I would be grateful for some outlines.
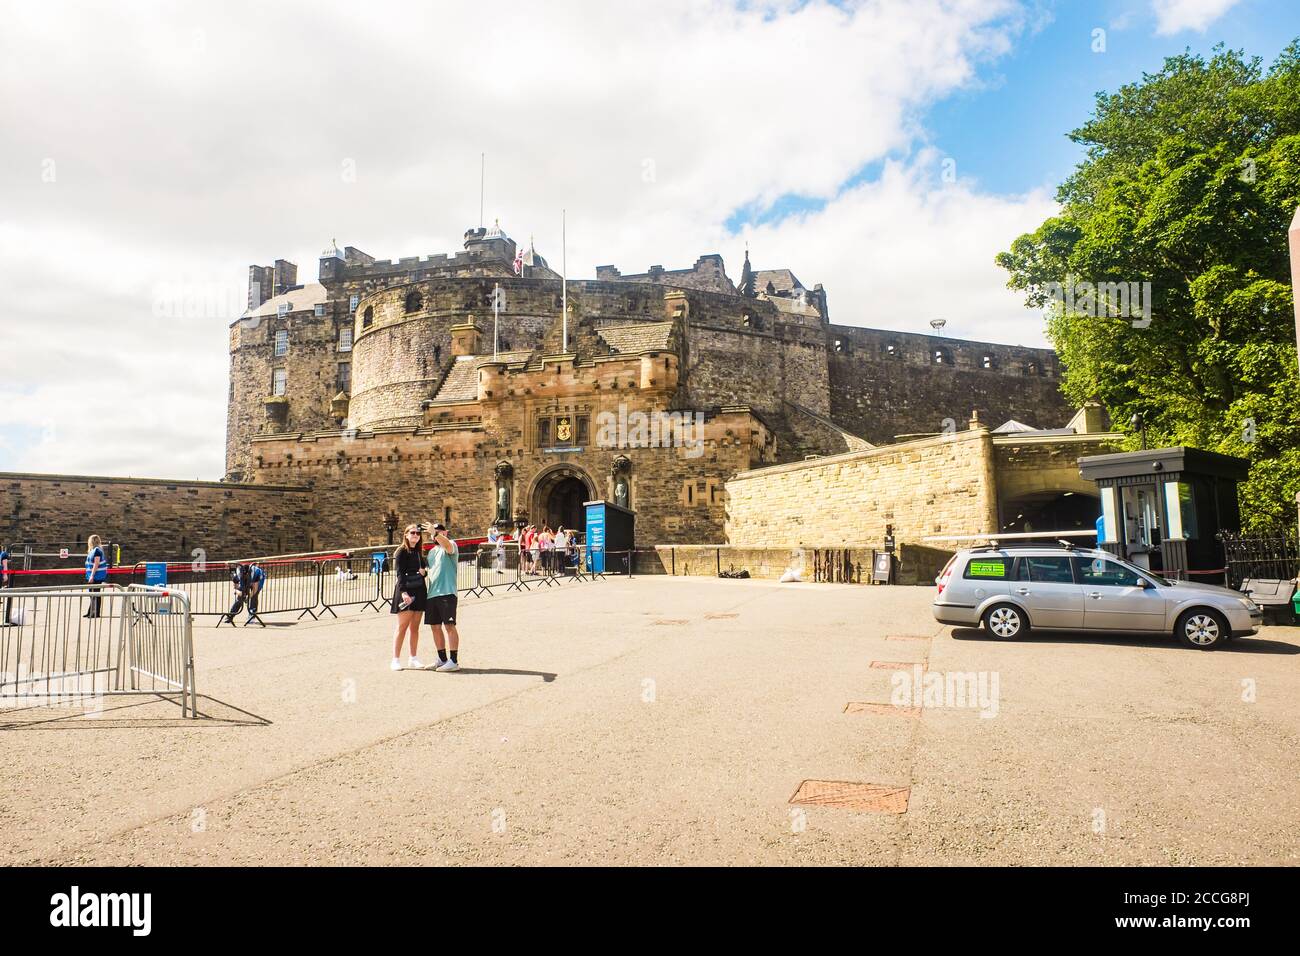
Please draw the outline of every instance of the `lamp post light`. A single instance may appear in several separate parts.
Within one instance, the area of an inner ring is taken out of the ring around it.
[[[391,509],[384,519],[384,525],[387,535],[387,542],[389,546],[393,545],[393,538],[399,522],[398,516]]]
[[[1140,433],[1141,450],[1147,450],[1147,440],[1144,416],[1139,412],[1132,415],[1129,421],[1130,427]]]

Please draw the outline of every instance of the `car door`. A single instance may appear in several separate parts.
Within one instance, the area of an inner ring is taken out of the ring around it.
[[[1074,560],[1084,596],[1084,629],[1093,630],[1130,631],[1163,631],[1166,623],[1165,599],[1158,587],[1143,587],[1144,579],[1134,571],[1109,558],[1076,556]]]
[[[1065,555],[1047,555],[1043,556],[1022,556],[1017,561],[1016,578],[1011,587],[1012,592],[1023,600],[1028,611],[1031,625],[1037,627],[1079,629],[1084,626],[1084,607],[1083,588],[1075,582],[1071,559]]]

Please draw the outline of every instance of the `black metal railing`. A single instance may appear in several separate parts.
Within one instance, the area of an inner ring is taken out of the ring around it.
[[[1218,536],[1223,546],[1229,587],[1239,589],[1245,579],[1269,579],[1290,580],[1300,575],[1300,551],[1295,530],[1258,534],[1221,532]]]

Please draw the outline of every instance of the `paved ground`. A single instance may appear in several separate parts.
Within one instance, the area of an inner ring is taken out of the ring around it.
[[[1273,628],[1214,653],[1187,650],[1169,640],[1043,636],[1007,645],[937,625],[929,614],[930,589],[638,577],[462,603],[467,665],[460,674],[388,670],[391,617],[375,614],[261,629],[196,628],[201,721],[181,721],[173,704],[115,698],[97,719],[46,708],[1,711],[0,863],[265,863],[1226,864],[1299,862],[1300,629]],[[997,678],[996,716],[982,718],[978,706],[844,711],[849,702],[890,703],[895,669],[872,662],[926,662],[928,675],[978,671]],[[789,804],[803,780],[873,783],[898,790],[905,814]]]

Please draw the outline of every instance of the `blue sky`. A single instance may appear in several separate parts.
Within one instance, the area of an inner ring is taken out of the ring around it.
[[[1040,187],[1053,191],[1070,173],[1084,152],[1066,137],[1092,114],[1096,94],[1138,81],[1142,74],[1159,70],[1165,58],[1189,50],[1208,57],[1218,42],[1263,59],[1266,68],[1289,41],[1300,36],[1300,0],[1241,0],[1208,24],[1203,32],[1191,28],[1159,36],[1156,12],[1148,0],[1051,0],[1041,3],[1009,52],[979,65],[976,81],[921,110],[915,118],[921,132],[913,148],[926,143],[955,162],[955,173],[983,192],[1018,195]],[[826,200],[789,194],[768,205],[750,203],[735,210],[725,223],[734,233],[748,224],[776,224],[788,216],[823,209]],[[843,185],[847,189],[880,177],[883,161],[871,161]],[[1103,52],[1093,52],[1095,29],[1105,30]],[[943,167],[934,168],[934,179],[939,180]]]

